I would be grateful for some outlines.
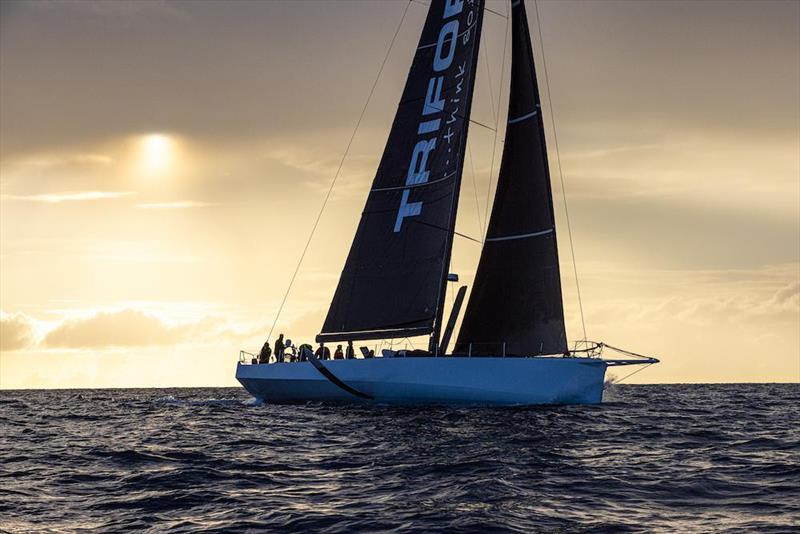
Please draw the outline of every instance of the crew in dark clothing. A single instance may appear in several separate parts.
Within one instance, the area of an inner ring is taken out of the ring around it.
[[[268,339],[264,344],[259,355],[258,360],[259,364],[264,364],[268,363],[272,353]]]
[[[331,358],[330,351],[328,347],[324,346],[324,344],[320,344],[318,348],[314,353],[316,357],[320,360],[330,360]]]
[[[354,359],[355,357],[354,349],[352,341],[348,341],[347,346],[345,352],[345,359]]]
[[[337,349],[334,353],[334,360],[339,360],[344,359],[344,356],[341,345],[337,345]]]
[[[307,361],[307,358],[306,351],[311,352],[313,352],[313,347],[309,344],[301,344],[298,349],[299,357],[299,361],[302,362]]]
[[[276,362],[283,363],[284,359],[285,344],[284,343],[284,335],[280,334],[278,339],[276,341],[274,347],[274,353],[276,358]]]

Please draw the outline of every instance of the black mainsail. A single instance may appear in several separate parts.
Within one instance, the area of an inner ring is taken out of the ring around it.
[[[321,333],[316,337],[319,342],[343,340],[393,338],[430,334],[441,325],[446,284],[476,70],[484,0],[432,0],[420,40],[386,146],[353,242]],[[439,343],[434,334],[433,344]]]
[[[508,354],[528,355],[566,353],[567,349],[552,196],[541,108],[528,23],[523,0],[512,0],[512,66],[507,129],[496,194],[489,224],[474,283],[454,352],[495,353],[502,351]]]

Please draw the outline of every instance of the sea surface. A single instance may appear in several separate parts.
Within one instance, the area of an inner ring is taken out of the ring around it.
[[[604,405],[519,408],[423,408],[307,405],[299,406],[258,405],[242,389],[0,391],[0,529],[8,532],[139,531],[164,532],[226,531],[337,532],[367,531],[670,532],[797,532],[800,527],[800,384],[615,386],[608,389]]]

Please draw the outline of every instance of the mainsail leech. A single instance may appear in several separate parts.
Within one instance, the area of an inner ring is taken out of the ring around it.
[[[475,77],[484,0],[433,0],[422,33],[395,119],[348,257],[321,333],[316,338],[321,342],[342,340],[416,336],[432,333],[440,324],[461,178]]]

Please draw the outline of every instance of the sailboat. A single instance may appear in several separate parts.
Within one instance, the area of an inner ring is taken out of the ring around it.
[[[530,35],[524,0],[511,0],[511,68],[507,126],[495,197],[472,289],[452,352],[448,347],[467,289],[460,286],[447,324],[443,323],[448,281],[455,278],[449,270],[485,5],[483,0],[432,0],[388,140],[322,330],[315,340],[321,344],[429,336],[428,350],[386,351],[373,357],[323,361],[306,349],[299,363],[258,364],[241,355],[235,376],[252,396],[270,403],[306,402],[477,405],[590,404],[602,402],[607,367],[655,363],[659,360],[623,351],[624,357],[608,360],[601,353],[609,345],[584,341],[569,349],[566,335],[553,204],[543,118]]]

